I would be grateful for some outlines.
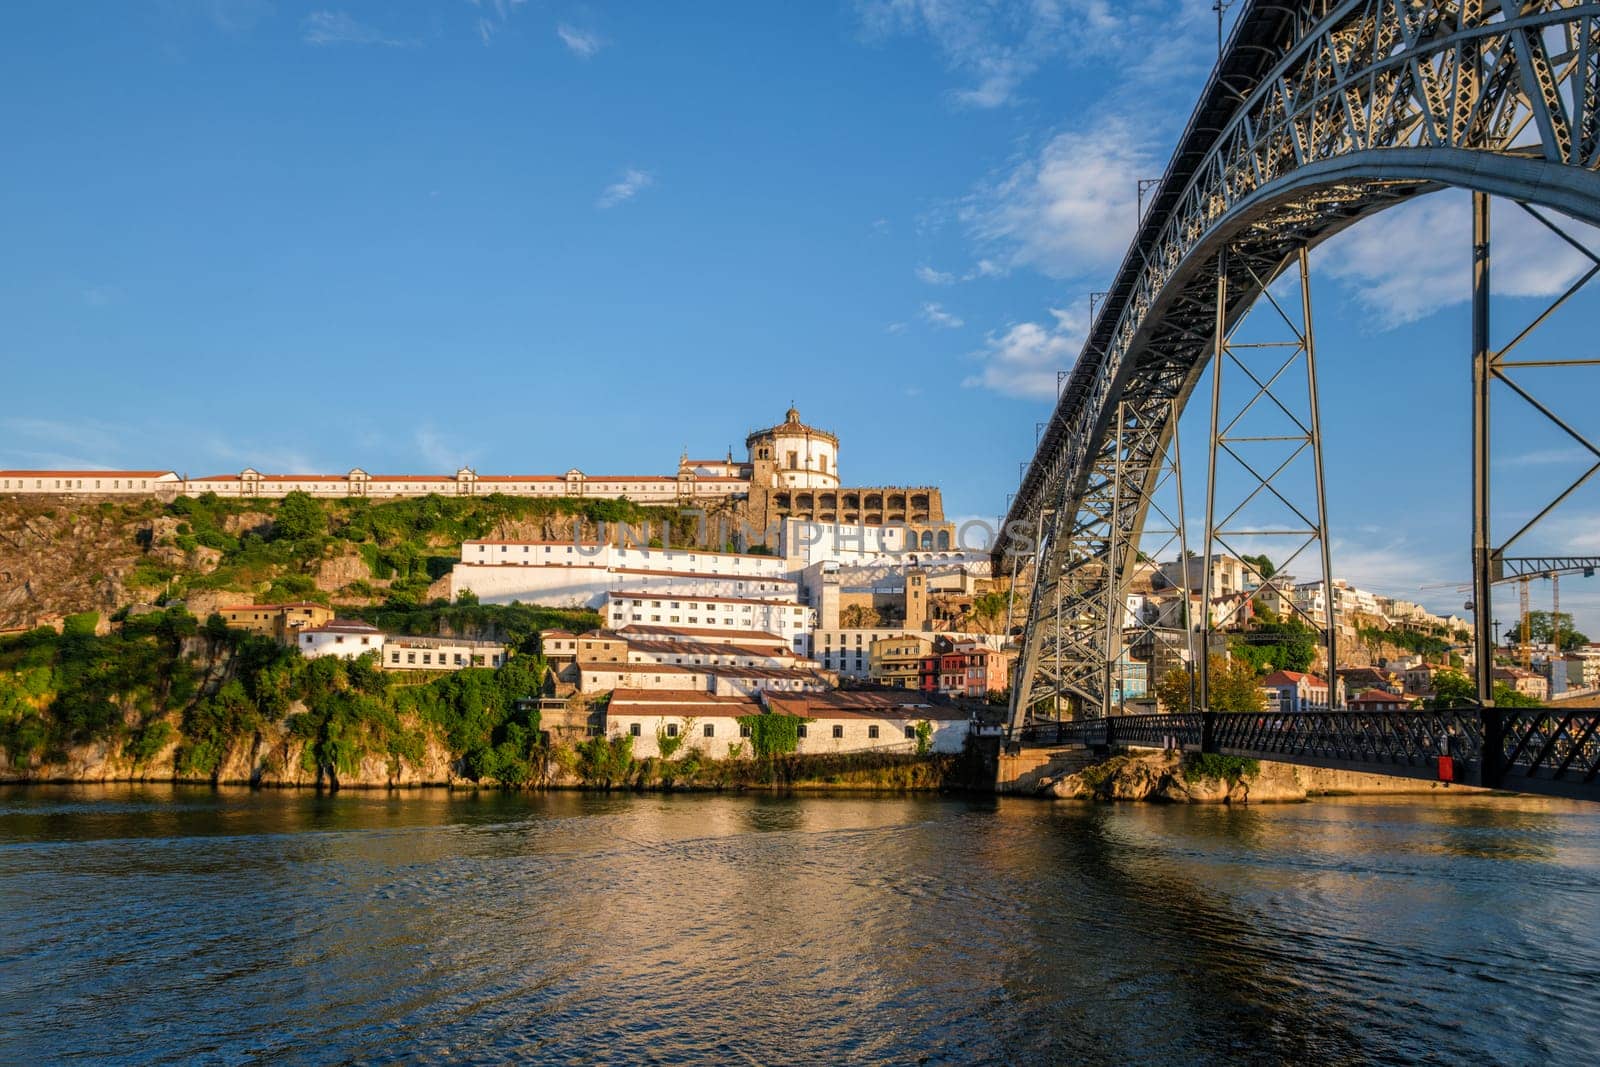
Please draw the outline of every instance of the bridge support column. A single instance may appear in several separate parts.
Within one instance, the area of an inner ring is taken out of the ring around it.
[[[1490,502],[1490,390],[1493,356],[1490,333],[1490,204],[1488,195],[1476,191],[1472,195],[1473,234],[1472,239],[1472,433],[1472,558],[1476,694],[1479,704],[1487,708],[1493,704],[1492,551],[1489,510]],[[1487,716],[1484,725],[1487,736]]]
[[[1329,675],[1329,707],[1337,706],[1337,625],[1323,471],[1323,449],[1307,249],[1302,245],[1286,260],[1253,259],[1238,248],[1223,252],[1218,258],[1213,346],[1210,433],[1201,605],[1200,708],[1209,712],[1216,705],[1209,655],[1215,633],[1250,617],[1251,605],[1262,599],[1284,620],[1298,617],[1318,633]],[[1288,589],[1296,564],[1313,562],[1320,575],[1321,605],[1305,599],[1306,581]],[[1291,269],[1298,276],[1297,300],[1279,303],[1270,285]],[[1248,321],[1248,311],[1230,318],[1230,299],[1237,309],[1258,300],[1271,309],[1260,329]],[[1259,564],[1242,562],[1250,553],[1265,554],[1268,545],[1284,546],[1271,554],[1272,574]],[[1219,506],[1219,482],[1239,485],[1237,497]],[[1303,382],[1304,394],[1291,387]]]

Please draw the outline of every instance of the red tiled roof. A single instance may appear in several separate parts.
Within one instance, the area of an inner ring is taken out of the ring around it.
[[[272,611],[305,608],[321,608],[328,611],[327,606],[313,602],[290,602],[278,604],[254,604],[223,606],[219,607],[217,611]]]
[[[871,718],[905,720],[927,719],[962,720],[970,719],[970,713],[945,702],[935,702],[930,694],[911,690],[841,690],[822,693],[798,694],[767,693],[767,706],[775,712],[800,715],[809,718]]]
[[[1300,672],[1279,669],[1261,680],[1260,685],[1270,687],[1292,685],[1297,685],[1304,679],[1309,686],[1326,688],[1327,683],[1318,677]]]
[[[756,647],[763,647],[767,645],[778,645],[787,648],[787,641],[779,635],[761,631],[733,630],[697,627],[675,627],[641,624],[628,624],[615,631],[624,638],[641,637],[659,637],[670,640],[678,634],[686,637],[715,636],[723,643],[740,644]]]

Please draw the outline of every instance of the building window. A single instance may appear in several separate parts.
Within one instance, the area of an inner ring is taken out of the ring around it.
[[[747,738],[751,737],[751,727],[741,723],[739,736],[742,738]]]
[[[871,724],[868,728],[868,737],[871,739],[877,739],[879,736],[879,726],[876,724]]]
[[[835,724],[832,728],[832,735],[834,739],[842,739],[844,735],[844,727],[840,724]]]
[[[679,732],[678,724],[674,723],[669,723],[666,727],[666,733],[668,737],[677,737]]]
[[[641,724],[637,723],[631,723],[629,729],[630,736],[636,737],[641,736]]]
[[[708,737],[715,737],[715,725],[711,723],[704,724],[703,732],[703,736]]]
[[[807,725],[803,723],[797,725],[797,737],[804,738],[808,736],[808,732]]]
[[[904,735],[906,739],[914,739],[916,736],[916,731],[913,725],[907,725],[904,729]]]

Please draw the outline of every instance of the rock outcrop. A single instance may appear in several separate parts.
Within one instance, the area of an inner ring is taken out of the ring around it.
[[[1263,761],[1224,776],[1210,775],[1181,753],[1141,750],[1111,756],[1068,775],[1040,778],[1035,784],[1036,795],[1060,798],[1195,803],[1293,802],[1320,795],[1404,795],[1449,792],[1477,792],[1471,787],[1415,779]]]

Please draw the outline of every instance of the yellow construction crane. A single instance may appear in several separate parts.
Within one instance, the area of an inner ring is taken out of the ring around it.
[[[1531,632],[1529,587],[1530,577],[1525,575],[1518,579],[1520,619],[1520,654],[1523,670],[1531,670]]]

